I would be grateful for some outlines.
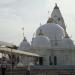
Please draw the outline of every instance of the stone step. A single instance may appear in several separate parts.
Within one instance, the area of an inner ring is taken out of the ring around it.
[[[26,71],[28,71],[24,68],[18,67],[20,68],[13,68],[15,69],[7,68],[6,73],[6,75],[26,75]],[[0,70],[0,75],[1,75],[1,68]]]

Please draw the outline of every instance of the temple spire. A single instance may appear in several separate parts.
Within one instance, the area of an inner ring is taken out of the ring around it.
[[[59,8],[57,5],[57,3],[55,3],[55,6],[51,14],[51,18],[53,18],[53,19],[57,25],[58,23],[66,32],[66,28],[64,20]]]
[[[54,21],[54,23],[58,24],[64,29],[65,33],[65,37],[68,38],[69,37],[66,30],[66,26],[62,15],[58,6],[56,2],[55,5],[55,6],[51,14],[51,17]]]

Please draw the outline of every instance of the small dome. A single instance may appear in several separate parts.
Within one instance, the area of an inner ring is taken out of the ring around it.
[[[20,45],[18,49],[21,50],[27,50],[27,51],[31,49],[31,47],[29,43],[27,41],[25,37],[24,38]]]
[[[65,37],[65,33],[63,28],[59,25],[54,23],[49,23],[45,24],[39,27],[36,32],[36,35],[37,37],[40,32],[40,29],[42,29],[42,32],[44,36],[46,36],[51,40],[61,40]]]
[[[50,41],[48,37],[41,35],[36,36],[38,37],[33,38],[31,44],[32,48],[37,49],[43,49],[41,48],[45,49],[48,49],[51,45],[50,46]]]
[[[74,46],[74,45],[73,41],[69,38],[64,38],[60,43],[60,47],[65,48],[73,48]]]

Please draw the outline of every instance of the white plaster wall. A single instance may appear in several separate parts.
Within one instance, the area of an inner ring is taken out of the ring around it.
[[[51,56],[53,63],[54,61],[54,56],[57,56],[57,65],[75,65],[75,50],[64,49],[62,50],[60,49],[56,50],[58,49],[54,50],[56,49],[53,50],[49,49],[51,50],[39,49],[38,50],[34,50],[32,51],[42,56],[43,58],[43,64],[45,65],[49,65],[50,60],[49,62],[49,56]]]
[[[75,65],[75,50],[72,50],[72,59],[71,57],[72,61],[72,65]]]
[[[54,51],[54,55],[57,56],[57,61],[58,65],[75,65],[75,51],[73,50],[68,50],[64,49],[66,50],[58,50]]]
[[[25,65],[33,65],[34,63],[34,58],[33,57],[21,56],[20,57],[20,62]]]
[[[54,56],[57,56],[57,65],[63,65],[64,61],[63,60],[63,51],[58,50],[54,50]]]

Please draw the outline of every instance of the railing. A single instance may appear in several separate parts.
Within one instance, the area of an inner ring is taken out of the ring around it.
[[[75,69],[75,65],[58,65],[48,66],[46,65],[42,66],[38,65],[34,65],[29,68],[34,69]]]

